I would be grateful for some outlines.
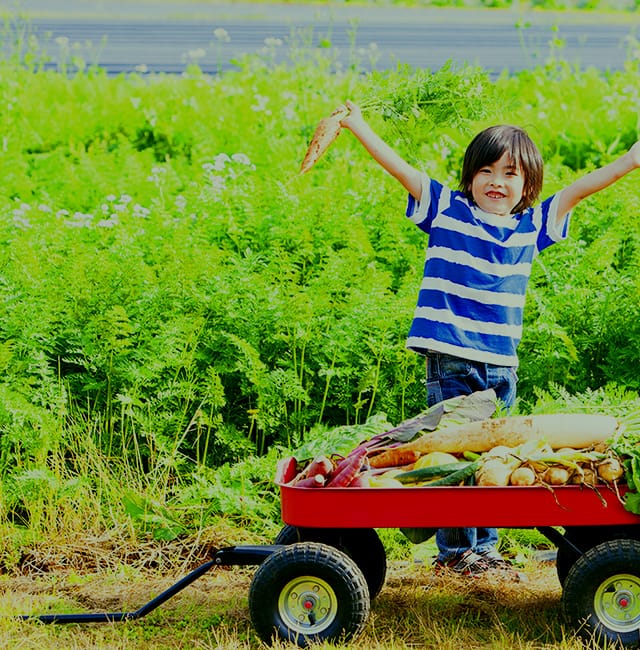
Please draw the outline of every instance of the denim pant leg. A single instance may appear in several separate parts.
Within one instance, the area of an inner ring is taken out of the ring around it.
[[[427,363],[427,400],[429,406],[450,398],[492,388],[507,408],[512,407],[515,401],[517,376],[513,368],[494,366],[483,363],[473,362],[443,354],[430,354]],[[447,528],[439,529],[436,534],[436,542],[439,550],[438,560],[446,562],[471,549],[477,552],[485,552],[496,546],[498,539],[498,531],[494,528]]]

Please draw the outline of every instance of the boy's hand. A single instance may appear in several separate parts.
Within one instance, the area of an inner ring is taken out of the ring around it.
[[[640,167],[640,140],[633,145],[629,151],[629,153],[636,168]]]
[[[347,115],[340,122],[342,127],[352,130],[356,127],[362,125],[364,121],[360,107],[350,100],[346,100],[344,106],[348,111]]]

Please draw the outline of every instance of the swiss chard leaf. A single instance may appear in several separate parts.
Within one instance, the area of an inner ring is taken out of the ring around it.
[[[640,495],[636,492],[627,492],[624,496],[624,507],[629,511],[635,514],[640,514]]]
[[[396,442],[407,442],[423,431],[433,431],[441,425],[448,424],[469,422],[489,418],[496,412],[497,400],[494,389],[484,391],[478,391],[470,394],[455,397],[436,404],[418,415],[402,422],[392,429],[386,431],[372,438],[370,442],[378,444],[391,441]]]

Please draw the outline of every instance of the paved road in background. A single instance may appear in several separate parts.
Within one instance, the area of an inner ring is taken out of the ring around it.
[[[516,10],[458,10],[430,8],[368,7],[314,5],[214,4],[208,2],[51,0],[19,0],[15,2],[0,1],[0,14],[10,15],[14,22],[26,23],[54,62],[65,56],[66,42],[72,53],[88,63],[101,65],[111,74],[134,71],[181,73],[189,62],[196,62],[206,74],[232,69],[244,55],[268,52],[279,61],[305,56],[300,49],[305,45],[334,56],[343,67],[357,62],[363,69],[387,69],[402,64],[436,70],[448,61],[477,64],[497,74],[506,69],[511,72],[544,64],[552,53],[582,67],[618,70],[630,56],[639,56],[636,36],[640,36],[639,17],[607,18],[582,15],[523,13]]]

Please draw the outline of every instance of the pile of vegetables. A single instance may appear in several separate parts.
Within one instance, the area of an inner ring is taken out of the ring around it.
[[[595,488],[598,484],[616,487],[632,469],[631,459],[623,453],[628,447],[623,423],[608,415],[558,414],[495,418],[496,400],[492,390],[447,401],[396,427],[360,443],[344,457],[329,454],[299,461],[294,457],[282,459],[278,466],[277,483],[304,488],[335,487],[409,487],[470,485],[489,486],[523,486],[540,485],[551,488],[572,483]]]

